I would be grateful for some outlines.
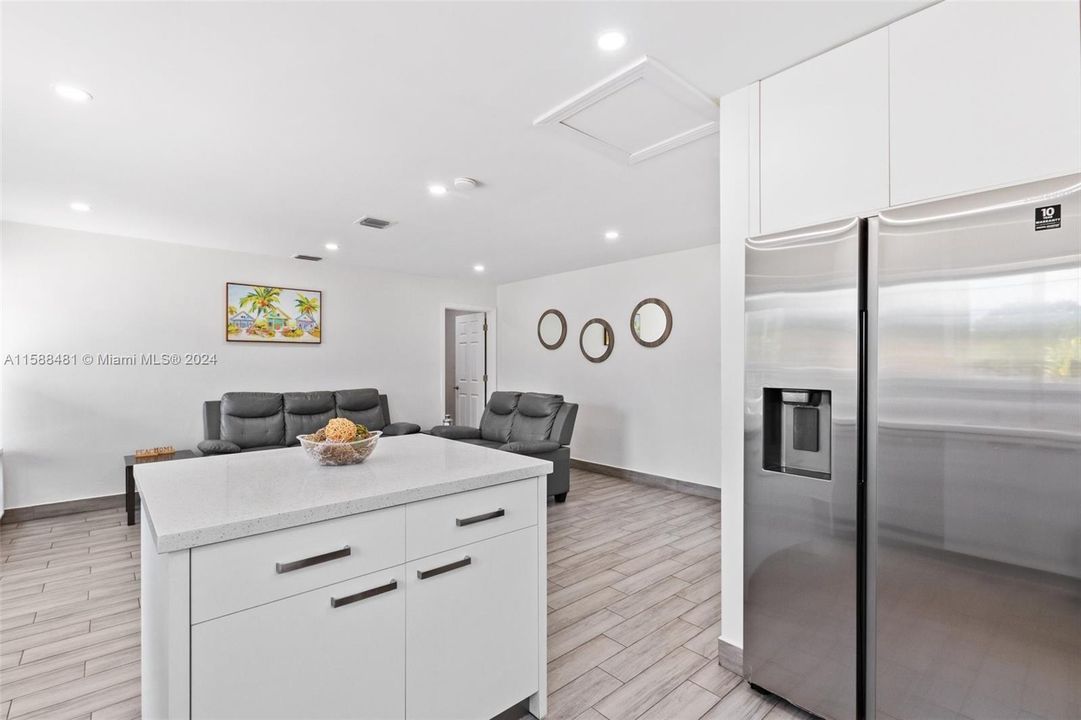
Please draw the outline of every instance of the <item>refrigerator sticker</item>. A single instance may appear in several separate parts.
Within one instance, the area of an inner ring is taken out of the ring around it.
[[[1036,208],[1035,213],[1035,231],[1057,229],[1061,227],[1061,205],[1057,204]]]

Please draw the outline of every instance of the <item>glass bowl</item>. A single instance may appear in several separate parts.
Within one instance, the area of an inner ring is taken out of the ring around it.
[[[318,442],[311,439],[312,435],[298,435],[297,438],[307,454],[314,459],[321,465],[334,466],[359,464],[365,460],[372,454],[381,435],[381,431],[372,431],[368,437],[348,442]]]

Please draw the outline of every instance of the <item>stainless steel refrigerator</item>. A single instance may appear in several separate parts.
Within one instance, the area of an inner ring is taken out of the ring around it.
[[[1081,719],[1081,174],[893,209],[878,214],[750,239],[746,242],[745,503],[745,671],[750,682],[822,717],[894,720]]]

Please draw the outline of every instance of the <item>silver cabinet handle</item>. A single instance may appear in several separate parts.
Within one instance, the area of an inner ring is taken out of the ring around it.
[[[418,570],[417,575],[419,579],[426,579],[435,576],[460,568],[467,566],[471,564],[471,557],[466,555],[463,559],[441,566],[427,570]]]
[[[398,586],[397,581],[392,579],[389,583],[340,598],[330,597],[331,608],[336,608],[379,595],[395,590]]]
[[[281,574],[312,566],[329,561],[345,557],[350,556],[351,552],[350,546],[346,545],[341,549],[299,560],[282,563],[276,563],[276,573]]]
[[[502,508],[498,508],[497,510],[465,518],[456,518],[456,525],[460,527],[469,525],[505,516],[505,510]]]

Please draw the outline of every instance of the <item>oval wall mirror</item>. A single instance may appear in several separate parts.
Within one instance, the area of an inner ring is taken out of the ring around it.
[[[540,317],[537,330],[539,341],[546,349],[553,350],[559,348],[565,340],[567,332],[567,323],[565,317],[558,309],[548,309]]]
[[[646,347],[655,347],[660,345],[668,339],[672,328],[672,315],[670,309],[665,302],[657,298],[647,298],[638,303],[631,315],[630,322],[632,335],[638,343]]]
[[[596,363],[605,361],[612,352],[614,344],[614,337],[610,323],[600,318],[595,318],[586,322],[580,333],[580,346],[582,354],[590,361]]]

